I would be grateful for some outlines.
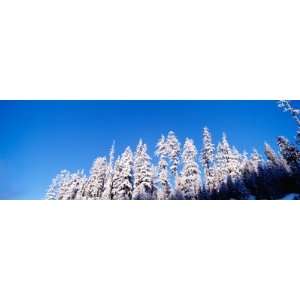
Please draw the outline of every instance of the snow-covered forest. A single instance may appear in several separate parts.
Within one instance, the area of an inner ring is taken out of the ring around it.
[[[169,200],[183,199],[187,200],[208,199],[281,199],[292,193],[296,195],[300,194],[300,151],[298,147],[300,143],[300,111],[294,108],[289,101],[283,100],[279,102],[279,108],[288,113],[294,118],[298,127],[295,143],[282,136],[277,137],[278,148],[274,149],[268,144],[264,144],[264,153],[260,154],[257,150],[253,149],[252,153],[240,152],[235,146],[230,144],[225,133],[219,143],[215,144],[209,129],[205,127],[202,134],[202,147],[198,151],[192,139],[186,138],[183,144],[178,140],[175,133],[170,131],[166,136],[162,135],[157,142],[155,154],[157,163],[153,164],[145,142],[141,139],[134,151],[128,146],[121,155],[115,158],[115,145],[113,144],[108,157],[97,157],[92,165],[89,176],[85,175],[83,171],[72,173],[63,169],[51,182],[46,197],[50,200],[140,200]]]

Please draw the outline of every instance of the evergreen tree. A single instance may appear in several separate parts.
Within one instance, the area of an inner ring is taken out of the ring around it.
[[[183,165],[182,176],[182,189],[184,198],[189,200],[193,199],[197,199],[200,191],[200,174],[197,162],[196,163],[197,152],[196,148],[192,139],[187,138],[185,142],[183,151],[182,156]]]
[[[289,112],[296,122],[296,123],[298,126],[296,137],[296,140],[299,145],[300,143],[300,111],[299,109],[295,109],[291,104],[290,101],[286,100],[280,100],[278,106],[285,112]]]
[[[137,147],[134,159],[134,184],[133,199],[137,200],[141,200],[145,199],[145,200],[153,198],[153,193],[154,189],[152,168],[149,155],[147,153],[147,146],[140,140]]]
[[[247,158],[246,154],[242,155],[239,152],[235,147],[231,148],[228,142],[225,134],[223,134],[221,142],[218,144],[216,156],[216,164],[214,180],[217,192],[216,196],[222,199],[238,199],[237,197],[244,199],[248,197],[249,193],[244,182],[245,177],[249,177],[249,174],[245,175],[243,173],[247,163]]]
[[[280,152],[283,157],[292,170],[293,172],[297,173],[299,172],[300,162],[300,152],[295,146],[290,143],[289,142],[285,137],[281,136],[279,138],[278,136],[277,142],[280,149]]]
[[[51,183],[47,191],[46,195],[46,199],[51,200],[58,200],[60,196],[61,194],[62,196],[63,191],[61,191],[61,187],[65,185],[65,183],[69,181],[71,176],[70,172],[66,170],[63,170],[53,178]]]
[[[257,188],[256,193],[256,199],[273,199],[274,195],[274,188],[272,185],[272,176],[271,172],[268,167],[268,166],[262,163],[259,163],[258,166],[257,170],[256,185]]]
[[[113,185],[114,161],[115,147],[115,143],[114,141],[110,151],[109,158],[109,162],[107,168],[107,172],[106,172],[104,188],[101,198],[103,200],[109,200],[113,199],[112,188],[113,188],[112,184]]]
[[[258,191],[257,184],[257,175],[258,177],[257,171],[251,160],[247,160],[242,170],[242,178],[245,185],[247,189],[251,195],[257,197],[257,189]]]
[[[277,140],[278,145],[280,150],[280,152],[284,160],[287,164],[289,169],[289,183],[286,192],[287,193],[292,191],[293,192],[299,193],[300,191],[300,151],[284,137],[280,136]]]
[[[216,169],[215,180],[217,181],[217,185],[220,186],[222,182],[226,183],[227,179],[227,178],[230,174],[230,172],[233,167],[232,163],[233,161],[233,156],[232,151],[227,140],[226,134],[224,133],[223,133],[221,142],[219,143],[217,147],[216,158]]]
[[[263,161],[261,156],[255,148],[254,148],[252,153],[250,159],[253,165],[256,172],[258,171],[259,163],[260,165]]]
[[[77,200],[84,200],[83,193],[84,189],[87,179],[86,175],[85,175],[83,170],[79,171],[78,171],[76,175],[76,179],[74,183],[73,184],[74,189],[73,191],[74,199]]]
[[[61,187],[61,189],[59,197],[60,200],[79,200],[83,199],[82,193],[84,188],[84,185],[86,181],[86,177],[84,174],[83,170],[79,171],[76,171],[78,172],[71,174],[69,180],[65,181]]]
[[[175,179],[175,186],[173,191],[170,196],[170,199],[175,200],[184,200],[183,183],[183,178],[181,174],[177,174],[176,178]]]
[[[133,177],[133,155],[131,150],[128,146],[123,153],[120,159],[116,161],[114,174],[113,181],[113,189],[112,193],[113,195],[113,199],[122,200],[128,200],[132,199],[133,185],[134,178]]]
[[[248,161],[248,153],[245,151],[243,151],[242,156],[241,164],[241,168],[244,169],[245,166]]]
[[[231,157],[231,163],[229,169],[229,174],[233,180],[240,178],[242,171],[242,167],[244,162],[244,158],[242,154],[233,146],[231,151],[232,156]]]
[[[268,161],[272,162],[275,166],[276,165],[280,162],[279,161],[278,157],[275,152],[272,148],[268,143],[265,143],[264,146],[264,151],[266,156],[268,160]]]
[[[171,191],[169,183],[168,164],[166,157],[168,154],[168,150],[166,141],[164,136],[162,135],[156,146],[156,154],[159,158],[158,171],[159,184],[158,182],[159,187],[158,192],[158,199],[161,200],[168,199],[170,196]]]
[[[237,200],[248,199],[250,195],[243,181],[242,177],[234,178],[234,179],[229,175],[227,179],[226,188],[226,190],[222,192],[225,195],[225,199],[233,200]]]
[[[169,148],[168,141],[166,140],[164,135],[161,135],[160,139],[159,140],[156,145],[156,150],[155,152],[156,156],[160,157],[165,158],[168,156],[169,152]]]
[[[204,127],[203,132],[203,146],[201,154],[201,162],[204,170],[205,180],[205,187],[206,191],[210,192],[211,191],[215,188],[214,171],[214,146],[212,142],[212,138],[210,133],[207,127]]]
[[[179,162],[180,164],[180,144],[174,132],[172,131],[171,130],[168,134],[166,142],[167,150],[167,154],[169,158],[171,161],[171,166],[170,168],[172,173],[176,178]]]
[[[152,191],[152,195],[151,199],[156,200],[167,200],[167,199],[162,197],[161,195],[162,191],[159,185],[160,180],[159,177],[158,167],[154,165],[151,165],[152,182],[153,186]]]
[[[70,190],[70,184],[72,180],[72,176],[73,174],[68,171],[66,171],[64,180],[62,180],[58,196],[59,201],[60,200],[64,200],[68,198],[69,188]]]
[[[171,191],[171,189],[169,183],[168,169],[168,165],[166,160],[162,158],[160,158],[158,169],[159,169],[159,177],[160,187],[158,195],[159,196],[159,200],[165,200],[169,199]]]
[[[84,188],[83,196],[87,199],[91,199],[96,200],[101,199],[102,194],[104,190],[105,178],[106,178],[107,170],[107,162],[105,157],[98,157],[94,162],[90,171],[90,175],[88,179]]]

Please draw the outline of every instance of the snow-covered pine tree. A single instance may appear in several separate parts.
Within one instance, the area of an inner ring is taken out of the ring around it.
[[[168,165],[166,160],[161,158],[159,162],[159,167],[158,165],[159,172],[158,177],[159,175],[159,181],[160,185],[158,191],[158,199],[161,200],[165,200],[169,199],[171,191],[170,185],[169,184]]]
[[[269,192],[270,198],[274,199],[278,199],[285,195],[288,190],[290,178],[290,170],[286,162],[281,155],[277,155],[269,144],[265,143],[264,148],[265,153],[267,160],[264,167],[266,175],[271,186],[266,186]]]
[[[152,191],[152,195],[151,199],[156,200],[163,200],[165,199],[160,199],[159,196],[160,191],[159,190],[159,177],[158,166],[155,166],[153,163],[151,166],[152,181],[153,187]]]
[[[266,163],[259,163],[257,171],[257,177],[256,182],[257,190],[256,199],[275,199],[276,197],[277,191],[275,192],[276,187],[273,186],[274,182],[275,183],[273,175],[273,168],[269,168],[271,167]]]
[[[180,163],[180,144],[174,132],[173,131],[169,131],[166,141],[167,150],[167,154],[171,162],[171,167],[170,167],[172,174],[176,177],[177,172],[179,163]]]
[[[87,176],[85,175],[83,170],[77,172],[77,185],[75,187],[76,195],[74,199],[77,200],[84,200],[83,192],[84,190],[85,185],[87,180]]]
[[[243,170],[247,162],[247,155],[245,152],[243,155],[238,151],[236,147],[232,146],[232,160],[230,165],[229,172],[230,181],[228,184],[228,188],[229,196],[233,199],[248,199],[250,195],[249,191],[246,187],[243,176]]]
[[[267,158],[267,164],[271,164],[272,168],[276,168],[277,171],[281,173],[283,173],[287,176],[291,171],[285,159],[280,155],[276,154],[274,150],[272,148],[267,142],[266,144],[265,142],[264,147],[265,154]]]
[[[189,200],[196,199],[199,195],[201,188],[200,173],[198,165],[196,161],[197,153],[196,148],[192,139],[187,138],[185,141],[182,156],[183,165],[182,176],[182,190],[184,198]]]
[[[84,188],[83,195],[85,199],[97,200],[101,199],[101,196],[104,190],[104,186],[107,170],[107,162],[105,157],[98,157],[94,162],[90,171],[90,175],[88,179]]]
[[[234,180],[238,178],[240,178],[242,171],[243,164],[244,162],[245,164],[243,155],[239,152],[235,146],[233,146],[231,152],[232,150],[232,155],[231,168],[229,169],[229,173],[232,179]]]
[[[272,162],[275,166],[276,165],[279,163],[279,159],[277,155],[270,145],[267,143],[265,143],[264,146],[264,151],[268,161]]]
[[[203,133],[203,146],[200,159],[204,170],[205,180],[205,185],[204,185],[207,192],[211,192],[215,187],[214,168],[214,149],[215,151],[214,145],[212,142],[212,138],[208,128],[204,126]]]
[[[120,157],[119,155],[115,161],[113,168],[113,172],[111,186],[111,196],[110,200],[118,200],[117,195],[116,195],[120,185],[121,185],[121,176],[122,168],[120,165]]]
[[[60,187],[59,175],[58,175],[53,178],[51,183],[46,193],[46,199],[49,200],[57,200],[58,198]]]
[[[46,199],[49,200],[58,200],[61,193],[62,196],[63,192],[62,190],[61,192],[61,187],[65,185],[65,183],[69,181],[71,176],[70,172],[66,170],[63,170],[53,178],[51,183],[46,194]]]
[[[83,170],[80,170],[75,173],[71,174],[70,179],[63,184],[61,188],[61,194],[59,195],[59,199],[62,200],[82,200],[83,198],[82,193],[84,189],[84,186],[86,182],[86,177],[84,174]]]
[[[238,159],[240,166],[240,174],[242,174],[245,167],[249,159],[248,157],[248,153],[245,151],[244,150],[242,154],[239,154],[239,159]],[[233,149],[235,148],[234,146]]]
[[[216,186],[220,186],[222,182],[226,183],[227,179],[227,176],[231,175],[230,174],[230,170],[233,156],[232,151],[227,140],[226,134],[224,133],[223,133],[221,142],[219,143],[217,147],[216,156],[215,179],[217,182]]]
[[[72,183],[74,177],[76,173],[71,173],[67,171],[65,178],[62,182],[61,185],[58,197],[59,200],[69,200],[70,196],[70,187]]]
[[[112,191],[113,199],[120,200],[132,200],[133,186],[134,179],[133,176],[133,155],[130,147],[127,147],[123,153],[120,159],[116,161],[115,165],[115,169],[113,178]]]
[[[250,197],[255,197],[257,200],[257,198],[260,193],[260,187],[261,189],[260,181],[263,181],[264,179],[265,172],[264,171],[263,162],[262,158],[256,149],[253,149],[253,151],[248,159],[244,158],[244,161],[243,166],[241,170],[241,177],[245,186],[249,192],[250,193]]]
[[[246,187],[244,183],[243,170],[246,166],[247,160],[247,155],[241,155],[238,150],[234,147],[231,148],[227,140],[226,134],[223,133],[221,142],[218,144],[216,154],[215,174],[214,179],[215,190],[219,193],[216,195],[222,199],[234,199],[239,196],[242,200],[248,196],[248,192]]]
[[[156,150],[155,152],[156,156],[166,158],[168,155],[169,151],[168,146],[169,146],[167,140],[166,140],[164,135],[161,135],[161,136],[156,145]]]
[[[114,167],[114,162],[115,146],[115,142],[113,142],[110,152],[109,157],[109,162],[107,168],[107,172],[106,172],[104,188],[101,198],[101,200],[109,200],[113,199],[112,190],[113,179]]]
[[[233,179],[230,175],[227,177],[227,181],[225,185],[224,182],[221,191],[221,197],[222,199],[231,200],[239,200],[248,199],[249,197],[249,193],[244,183],[242,178],[240,177]]]
[[[245,185],[247,189],[252,196],[252,197],[256,197],[257,193],[257,172],[253,164],[249,158],[245,163],[242,170],[242,178]]]
[[[253,163],[253,165],[256,172],[258,170],[258,166],[263,162],[263,160],[261,156],[255,148],[254,148],[250,158],[252,165]]]
[[[296,123],[298,126],[296,137],[296,141],[299,145],[300,143],[300,109],[296,109],[291,105],[290,101],[286,100],[280,100],[278,104],[279,107],[285,112],[289,112],[296,122]]]
[[[175,178],[174,188],[171,192],[170,197],[171,200],[184,200],[183,185],[183,178],[181,173],[177,172],[177,174]]]
[[[279,145],[280,152],[283,157],[293,172],[299,174],[300,170],[300,151],[292,144],[288,141],[288,139],[280,135],[277,139],[278,147]]]
[[[140,140],[137,147],[134,159],[134,184],[133,199],[138,200],[149,200],[153,198],[153,190],[154,192],[153,179],[152,168],[149,155],[147,153],[147,146]]]
[[[166,141],[164,136],[162,135],[156,146],[156,150],[155,154],[159,157],[158,170],[158,199],[161,200],[165,200],[169,199],[171,191],[170,184],[169,184],[168,163],[166,157],[168,154],[168,150]]]

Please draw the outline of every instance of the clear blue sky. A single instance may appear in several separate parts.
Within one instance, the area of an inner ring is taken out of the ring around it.
[[[288,113],[282,113],[274,101],[0,101],[0,199],[36,199],[43,198],[48,185],[53,177],[62,169],[68,169],[72,172],[82,168],[88,173],[92,162],[98,155],[107,155],[113,140],[116,140],[116,153],[121,153],[128,144],[134,149],[140,137],[148,144],[150,154],[153,155],[155,144],[162,133],[166,135],[169,130],[174,130],[182,144],[185,137],[193,138],[199,151],[201,144],[202,127],[208,126],[211,131],[215,143],[219,142],[222,132],[226,132],[230,143],[234,145],[240,150],[245,150],[249,152],[254,146],[262,153],[264,140],[275,146],[277,135],[284,135],[293,141],[296,129],[296,125]],[[293,101],[294,105],[299,106],[299,102]]]

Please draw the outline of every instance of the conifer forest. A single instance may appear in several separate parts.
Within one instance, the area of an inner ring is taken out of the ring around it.
[[[136,148],[132,149],[128,146],[120,156],[115,156],[115,146],[114,142],[107,157],[96,157],[87,176],[81,169],[74,173],[64,169],[54,177],[46,193],[46,198],[50,200],[202,200],[224,200],[237,199],[241,200],[280,199],[300,199],[300,110],[293,107],[292,103],[287,100],[278,101],[278,108],[295,120],[295,128],[299,127],[292,141],[283,136],[277,136],[277,148],[273,149],[269,144],[264,143],[264,153],[260,153],[254,149],[251,154],[244,152],[232,145],[224,132],[220,141],[214,141],[212,132],[205,126],[202,131],[201,149],[197,149],[193,140],[187,137],[184,141],[179,141],[173,130],[158,138],[154,155],[157,162],[154,164],[146,144],[141,138],[138,142]]]

